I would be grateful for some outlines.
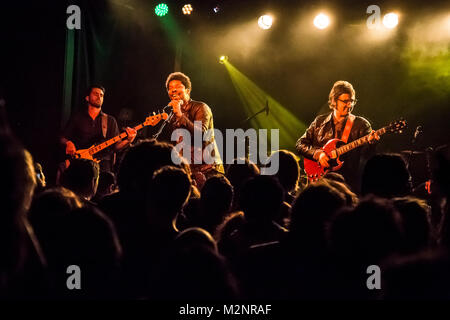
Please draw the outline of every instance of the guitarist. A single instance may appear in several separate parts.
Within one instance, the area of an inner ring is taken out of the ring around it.
[[[65,129],[61,138],[61,142],[65,147],[66,155],[73,155],[77,149],[83,149],[91,147],[93,145],[116,136],[120,134],[116,120],[113,116],[105,114],[102,110],[102,105],[104,100],[105,88],[99,85],[91,85],[88,90],[85,99],[87,103],[87,108],[80,111],[74,114],[69,121]],[[113,172],[114,158],[114,152],[122,149],[130,144],[135,138],[137,133],[135,129],[126,127],[127,138],[120,141],[110,148],[94,155],[100,162],[100,171],[106,171]]]
[[[369,143],[372,144],[381,138],[372,129],[370,123],[364,118],[359,116],[355,116],[351,113],[356,103],[356,93],[351,83],[342,80],[334,83],[329,95],[328,105],[333,112],[316,117],[304,134],[298,140],[296,144],[296,148],[299,154],[311,160],[317,161],[322,167],[326,168],[330,166],[329,162],[330,160],[326,153],[321,149],[329,140],[335,138],[342,139],[348,143],[366,135],[370,133],[369,139]],[[352,151],[345,155],[340,159],[344,161],[343,167],[338,171],[343,175],[347,183],[355,192],[359,192],[361,155],[364,154],[366,159],[374,151],[373,148],[364,147]]]

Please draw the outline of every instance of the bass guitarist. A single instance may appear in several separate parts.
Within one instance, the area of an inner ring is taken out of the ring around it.
[[[351,113],[356,103],[356,93],[351,83],[342,80],[334,83],[329,95],[328,105],[332,112],[328,114],[320,115],[314,120],[304,134],[297,140],[296,147],[298,153],[308,159],[316,161],[324,168],[329,168],[331,164],[329,155],[321,149],[328,141],[335,138],[343,140],[345,143],[350,142],[369,134],[368,138],[369,144],[373,144],[375,141],[380,139],[379,135],[373,131],[369,122],[364,118],[359,116],[355,116]],[[359,192],[360,186],[360,168],[362,155],[365,159],[373,152],[373,148],[367,147],[357,149],[344,155],[340,160],[344,162],[343,166],[337,171],[345,177],[347,183],[354,192]]]
[[[65,129],[61,138],[61,142],[65,147],[66,155],[74,155],[77,150],[86,148],[110,138],[119,135],[119,129],[115,118],[102,112],[102,108],[105,92],[105,88],[99,85],[91,85],[88,90],[85,99],[88,107],[73,115],[69,121]],[[135,129],[126,127],[127,138],[118,142],[111,148],[98,153],[95,157],[100,161],[100,170],[112,172],[114,163],[114,153],[126,147],[135,139],[137,132]]]

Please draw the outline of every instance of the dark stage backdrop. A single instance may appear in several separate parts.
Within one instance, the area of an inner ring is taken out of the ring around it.
[[[394,37],[386,41],[370,40],[363,29],[368,2],[342,0],[326,2],[336,19],[334,26],[325,36],[307,28],[299,20],[325,3],[314,1],[219,1],[222,11],[217,15],[212,12],[215,1],[192,1],[196,15],[183,17],[180,10],[181,1],[166,1],[170,6],[172,21],[158,19],[153,12],[156,1],[125,0],[93,1],[40,1],[2,2],[0,11],[1,59],[0,87],[6,98],[8,115],[15,133],[43,166],[52,180],[59,159],[58,136],[68,116],[83,104],[86,88],[91,83],[102,83],[106,88],[104,110],[117,118],[120,126],[138,124],[147,115],[164,107],[168,101],[164,85],[167,75],[177,69],[190,75],[193,85],[192,98],[206,102],[213,109],[215,126],[220,129],[240,127],[247,115],[225,68],[217,62],[219,54],[227,54],[235,67],[304,123],[309,124],[316,115],[327,111],[327,96],[334,81],[344,79],[354,84],[359,101],[354,113],[368,117],[375,129],[403,115],[410,125],[403,135],[385,137],[379,145],[379,150],[396,152],[412,148],[410,142],[416,126],[423,125],[424,132],[416,147],[420,149],[448,144],[450,137],[450,71],[449,39],[444,37],[440,44],[442,50],[431,54],[432,48],[416,48],[424,36],[415,30],[425,30],[432,17],[450,11],[444,1],[431,6],[415,1],[378,2],[383,11],[391,8],[403,10],[402,20]],[[235,32],[269,10],[277,16],[276,24],[257,45],[252,43],[257,39]],[[66,27],[66,7],[72,3],[81,7],[81,29],[69,32]],[[419,169],[425,158],[419,155],[413,159]],[[141,137],[151,136],[155,130],[150,127]]]

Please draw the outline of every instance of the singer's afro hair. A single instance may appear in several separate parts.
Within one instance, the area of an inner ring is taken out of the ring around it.
[[[169,85],[170,81],[174,80],[178,80],[182,82],[186,89],[191,90],[192,87],[191,82],[189,77],[183,73],[179,72],[175,72],[168,75],[166,82],[166,89],[168,90]]]

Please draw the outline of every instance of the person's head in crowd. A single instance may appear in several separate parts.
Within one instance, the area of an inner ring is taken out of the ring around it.
[[[37,162],[34,163],[35,166],[36,178],[37,185],[37,189],[42,190],[46,187],[46,178],[44,174],[43,169],[41,164]]]
[[[326,245],[326,237],[325,230],[327,223],[338,210],[346,205],[345,195],[337,189],[331,186],[326,179],[308,185],[298,196],[293,205],[291,213],[291,220],[289,237],[292,245],[301,247],[303,251],[309,247],[314,250],[319,249],[324,249]]]
[[[75,265],[80,267],[82,276],[82,290],[73,294],[89,298],[101,298],[116,297],[119,278],[118,279],[118,272],[122,255],[122,248],[115,228],[111,220],[100,211],[92,206],[85,206],[71,212],[62,226],[65,230],[62,240],[64,246],[55,259],[56,267],[62,267],[65,280],[67,279],[67,275],[66,270],[68,265]],[[63,286],[66,286],[65,281],[63,281]],[[68,288],[63,288],[66,293]]]
[[[125,155],[118,172],[118,183],[120,192],[137,197],[145,197],[148,192],[155,171],[167,165],[171,166],[182,167],[181,165],[175,165],[172,159],[172,152],[173,148],[170,144],[153,140],[143,140],[130,148]],[[177,157],[174,152],[174,157]]]
[[[350,190],[349,186],[342,182],[337,181],[337,180],[325,178],[328,184],[329,184],[336,189],[341,192],[345,196],[346,200],[346,205],[349,206],[353,206],[357,204],[358,203],[358,199],[357,195]]]
[[[399,212],[401,217],[405,240],[405,251],[408,253],[413,253],[426,248],[430,245],[433,237],[429,210],[425,201],[417,198],[409,197],[404,197],[402,198],[394,198],[393,201],[395,207]]]
[[[161,299],[182,300],[187,299],[215,301],[220,300],[234,299],[238,298],[238,287],[237,282],[229,268],[226,261],[222,256],[218,254],[215,242],[207,231],[197,228],[190,228],[178,235],[168,253],[168,257],[160,271],[157,277],[157,281],[151,287],[156,298]]]
[[[269,159],[269,162],[271,162],[273,157],[279,157],[279,169],[275,175],[278,179],[280,183],[283,187],[286,193],[290,193],[296,191],[299,182],[300,176],[300,167],[298,161],[298,157],[293,153],[287,150],[279,150],[274,152]]]
[[[83,206],[82,202],[75,193],[63,187],[58,187],[45,190],[35,197],[29,211],[29,218],[37,237],[41,244],[44,251],[51,265],[52,259],[56,258],[61,250],[64,250],[64,243],[61,241],[66,231],[65,226],[68,215],[75,209],[79,209]]]
[[[208,231],[204,229],[196,227],[191,227],[193,228],[188,228],[179,233],[179,234],[175,239],[175,246],[182,246],[186,247],[199,246],[203,246],[208,247],[214,251],[214,252],[218,253],[217,243],[216,242]]]
[[[245,219],[243,211],[235,211],[230,213],[226,216],[221,224],[217,227],[216,231],[213,235],[214,239],[216,239],[219,245],[222,244],[222,240],[228,238],[234,234],[236,230],[241,229],[245,223]],[[223,252],[222,248],[220,248],[220,251]]]
[[[332,251],[340,261],[375,264],[392,254],[399,252],[403,249],[404,244],[404,240],[400,214],[395,208],[390,200],[383,198],[368,197],[359,202],[357,206],[353,208],[348,207],[341,210],[338,213],[331,221],[329,229],[329,241]]]
[[[246,157],[245,159],[234,159],[232,163],[227,166],[226,171],[226,176],[232,185],[234,189],[234,193],[233,208],[238,210],[238,202],[240,190],[245,182],[249,179],[260,175],[260,170],[257,165],[249,161]]]
[[[34,198],[28,214],[30,220],[33,223],[44,220],[49,223],[60,216],[68,215],[71,211],[82,207],[83,203],[77,195],[72,191],[66,188],[60,186],[58,187],[50,188],[43,191]]]
[[[324,178],[342,183],[346,183],[345,178],[339,173],[333,171],[329,171],[322,177]]]
[[[399,154],[377,154],[368,160],[363,171],[361,189],[362,195],[373,194],[380,197],[388,198],[405,196],[410,194],[412,189],[411,176],[404,160]]]
[[[277,216],[284,198],[284,192],[283,188],[275,177],[265,175],[261,175],[250,179],[242,186],[239,203],[244,213],[246,220],[251,221],[258,221],[263,222],[272,221]]]
[[[206,181],[201,192],[201,212],[196,225],[204,228],[210,232],[214,232],[215,228],[222,222],[226,214],[230,211],[233,197],[233,188],[228,179],[225,176],[219,175],[210,178]]]
[[[91,160],[83,159],[72,159],[69,166],[64,172],[62,178],[62,186],[74,192],[79,196],[89,201],[95,194],[97,190],[98,185],[99,173],[99,164]]]
[[[28,210],[31,204],[36,184],[36,174],[34,168],[34,163],[31,154],[22,147],[16,140],[6,136],[0,136],[0,158],[2,162],[2,177],[0,180],[0,202],[1,206],[0,215],[0,251],[2,254],[0,261],[0,274],[2,274],[2,281],[0,281],[0,297],[3,297],[5,293],[8,294],[14,279],[24,271],[25,266],[31,257],[35,257],[40,265],[45,266],[46,262],[40,246],[36,238],[27,216]]]
[[[84,206],[82,200],[73,192],[62,187],[46,189],[35,198],[29,213],[31,222],[48,261],[50,279],[53,284],[52,293],[58,298],[104,298],[112,296],[112,288],[117,285],[117,275],[121,254],[121,247],[113,224],[103,213],[91,206]],[[69,265],[75,265],[81,268],[82,290],[70,292],[65,285],[68,275],[66,271]]]
[[[150,224],[158,225],[165,230],[169,229],[172,227],[176,228],[176,218],[189,199],[192,183],[190,178],[183,169],[172,166],[165,166],[155,172],[152,180],[151,189],[148,195],[148,210]]]
[[[36,185],[36,173],[34,167],[34,163],[31,154],[15,141],[6,137],[0,137],[0,157],[2,161],[3,172],[1,182],[1,190],[0,195],[3,208],[3,213],[2,217],[16,218],[24,216],[30,206]]]
[[[115,175],[111,172],[107,171],[101,171],[99,175],[99,179],[97,191],[96,196],[95,194],[96,199],[101,199],[101,198],[114,192],[115,191],[116,183]]]

